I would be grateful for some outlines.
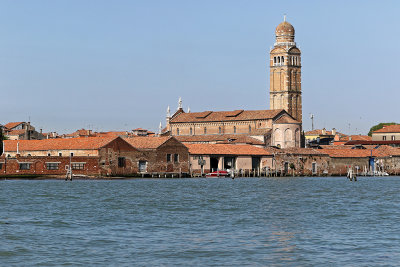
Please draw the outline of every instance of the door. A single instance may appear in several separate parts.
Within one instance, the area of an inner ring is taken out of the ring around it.
[[[211,157],[210,160],[210,171],[213,172],[213,171],[217,171],[218,167],[219,160],[217,159],[219,158]]]
[[[252,157],[252,169],[256,171],[257,172],[259,171],[260,167],[260,157]]]

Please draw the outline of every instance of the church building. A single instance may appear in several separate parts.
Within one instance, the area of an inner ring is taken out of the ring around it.
[[[191,141],[196,140],[196,136],[203,142],[207,141],[207,136],[211,137],[216,135],[227,136],[227,143],[234,136],[246,135],[262,142],[264,146],[275,146],[283,148],[296,147],[301,147],[302,113],[301,86],[301,53],[294,40],[295,34],[294,27],[285,20],[278,25],[275,32],[276,36],[276,42],[270,52],[269,62],[270,66],[270,110],[244,110],[222,111],[185,112],[182,107],[182,102],[180,98],[177,111],[171,116],[169,107],[167,111],[167,125],[163,132],[164,136],[168,134],[178,138],[181,136],[192,136]]]

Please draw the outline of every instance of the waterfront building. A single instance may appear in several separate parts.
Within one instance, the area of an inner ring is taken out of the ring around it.
[[[252,171],[257,173],[261,170],[267,168],[271,168],[272,164],[273,154],[264,149],[250,145],[242,144],[186,144],[189,150],[190,156],[190,160],[191,172],[197,174],[203,174],[219,170],[228,170],[236,172],[237,174]]]
[[[0,157],[0,175],[19,174],[52,175],[65,175],[70,161],[73,171],[76,170],[78,174],[100,176],[112,175],[110,176],[121,175],[147,174],[152,172],[163,173],[175,172],[176,173],[189,173],[189,168],[188,149],[178,141],[172,137],[137,137],[124,139],[120,137],[82,137],[78,138],[64,138],[37,140],[4,140],[4,149],[5,153]]]

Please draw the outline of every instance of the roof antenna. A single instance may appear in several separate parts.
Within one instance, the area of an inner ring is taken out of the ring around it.
[[[286,22],[286,14],[284,14],[284,22]]]

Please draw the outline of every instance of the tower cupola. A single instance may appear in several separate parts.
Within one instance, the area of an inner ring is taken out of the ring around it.
[[[290,23],[286,21],[286,15],[284,18],[284,21],[277,26],[275,31],[276,37],[276,41],[275,45],[295,45],[294,40],[295,36],[295,32],[294,28]]]

